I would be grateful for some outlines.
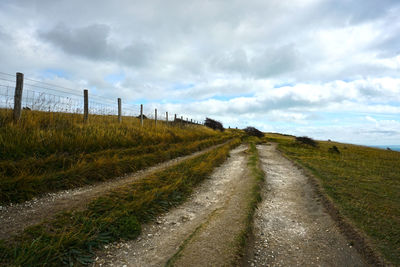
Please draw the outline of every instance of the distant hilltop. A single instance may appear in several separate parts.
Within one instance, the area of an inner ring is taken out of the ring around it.
[[[375,148],[387,149],[390,148],[388,149],[395,151],[399,151],[400,153],[400,145],[389,145],[385,146],[371,146]]]

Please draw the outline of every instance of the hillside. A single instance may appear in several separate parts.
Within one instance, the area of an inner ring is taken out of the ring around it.
[[[83,123],[82,115],[74,114],[53,113],[29,111],[25,112],[19,124],[12,124],[10,111],[0,109],[0,205],[15,202],[22,202],[46,193],[73,188],[118,177],[173,158],[189,154],[213,145],[221,143],[229,139],[234,135],[233,131],[227,131],[223,133],[198,125],[187,125],[180,123],[167,123],[159,121],[156,128],[154,120],[145,120],[144,127],[140,126],[139,119],[132,117],[124,117],[122,123],[118,123],[115,116],[91,116],[89,123]]]
[[[0,178],[1,223],[7,226],[0,230],[0,265],[60,265],[122,262],[130,264],[137,261],[136,253],[140,252],[140,261],[185,267],[192,260],[204,264],[209,261],[246,266],[251,263],[290,264],[314,261],[318,263],[363,265],[364,261],[379,265],[383,257],[386,263],[399,264],[400,208],[400,152],[332,142],[318,141],[307,144],[307,140],[279,134],[267,134],[262,138],[244,136],[244,132],[239,130],[216,131],[200,125],[158,121],[157,126],[154,120],[146,119],[144,125],[135,117],[124,117],[121,123],[112,116],[91,116],[89,122],[83,123],[81,115],[26,111],[19,124],[13,124],[7,110],[0,110]],[[323,253],[322,247],[330,248],[331,253]],[[254,217],[255,207],[259,201],[259,206]],[[225,251],[221,258],[218,249]],[[252,145],[247,148],[243,141]],[[262,183],[265,172],[266,182]]]

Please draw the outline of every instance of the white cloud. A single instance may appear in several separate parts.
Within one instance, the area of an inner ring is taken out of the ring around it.
[[[399,48],[400,24],[400,2],[396,0],[350,0],[245,1],[157,1],[90,1],[6,0],[0,2],[0,55],[3,72],[24,72],[26,77],[41,79],[81,91],[85,87],[101,95],[112,98],[123,97],[124,103],[146,99],[161,109],[198,118],[213,116],[227,123],[243,127],[250,123],[266,130],[304,132],[313,133],[313,128],[345,116],[356,125],[361,118],[385,115],[397,123],[400,110],[400,52]],[[121,72],[123,79],[115,83],[107,82],[105,77]],[[348,131],[356,132],[355,127],[342,130],[338,119],[337,135],[351,136]],[[61,76],[42,77],[47,70],[59,70],[66,74]],[[379,127],[388,127],[382,123]]]

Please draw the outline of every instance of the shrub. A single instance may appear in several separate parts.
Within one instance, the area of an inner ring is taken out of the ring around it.
[[[335,146],[330,147],[328,150],[328,152],[333,153],[340,154],[340,152],[338,148],[334,145]]]
[[[225,131],[224,130],[224,128],[221,122],[208,118],[206,118],[205,123],[204,125],[215,130]]]
[[[296,141],[299,143],[306,144],[304,145],[309,145],[313,147],[317,147],[317,142],[311,138],[304,136],[302,137],[296,137]]]
[[[254,136],[262,138],[264,135],[264,133],[254,127],[248,127],[243,130],[247,133],[246,134],[250,136]]]

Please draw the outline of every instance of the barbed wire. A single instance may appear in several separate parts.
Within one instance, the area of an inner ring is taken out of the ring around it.
[[[11,82],[15,82],[15,80],[10,80],[2,78],[0,78],[0,80]]]
[[[34,82],[43,84],[48,86],[61,88],[64,89],[72,91],[77,91],[74,89],[62,86],[49,83],[41,81],[36,80],[29,78],[25,78],[23,79],[28,80]]]
[[[24,77],[24,81],[30,82],[24,82],[24,87],[22,95],[22,108],[30,110],[72,113],[83,114],[83,110],[84,104],[83,95],[79,94],[76,90],[70,88],[36,80]],[[89,113],[99,115],[118,115],[117,101],[101,96],[89,94]],[[12,109],[14,104],[14,92],[16,79],[6,78],[0,76],[0,108]],[[140,113],[140,104],[134,104],[122,103],[122,116],[132,116],[139,117]],[[166,111],[157,109],[157,120],[163,121],[167,120]],[[155,110],[153,105],[152,111],[146,110],[143,115],[150,119],[155,119]],[[168,112],[168,121],[173,121],[175,114]],[[0,72],[1,75],[15,77],[17,76],[8,73]],[[186,120],[186,116],[184,116],[183,120]],[[181,118],[181,115],[176,118]]]
[[[11,76],[15,77],[15,74],[11,74],[2,72],[0,72],[0,74]]]

